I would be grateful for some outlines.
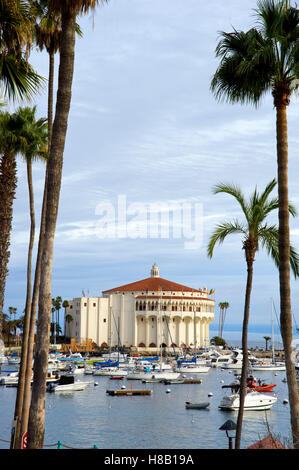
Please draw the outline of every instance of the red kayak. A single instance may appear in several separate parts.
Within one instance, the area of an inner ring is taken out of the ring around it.
[[[125,376],[110,376],[110,380],[122,380],[124,377]]]

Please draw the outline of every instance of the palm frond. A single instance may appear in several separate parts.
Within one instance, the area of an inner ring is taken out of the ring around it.
[[[260,243],[267,251],[275,263],[278,268],[279,266],[279,233],[278,228],[274,225],[268,226],[266,223],[261,229],[259,233],[259,237]],[[290,249],[290,266],[295,278],[299,277],[299,255],[295,249],[291,244]]]
[[[241,234],[245,236],[247,235],[246,226],[245,226],[237,221],[231,223],[229,222],[224,222],[217,225],[215,229],[210,238],[208,245],[208,256],[211,258],[213,254],[214,248],[217,243],[222,244],[227,236],[231,234]]]
[[[225,193],[234,197],[237,201],[241,207],[247,221],[249,221],[249,207],[246,203],[244,196],[240,187],[236,185],[232,184],[222,183],[218,183],[212,188],[212,192],[215,194],[221,193]]]
[[[34,72],[31,66],[23,59],[18,59],[15,55],[9,54],[0,54],[0,84],[2,85],[5,97],[6,96],[14,101],[25,99],[30,100],[32,96],[40,90],[45,82],[44,78]]]

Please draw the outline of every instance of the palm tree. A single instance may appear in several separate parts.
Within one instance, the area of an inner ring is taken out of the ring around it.
[[[1,0],[0,6],[0,85],[5,97],[15,100],[19,98],[25,98],[30,99],[38,90],[42,83],[43,79],[34,72],[27,59],[32,40],[32,19],[29,4],[20,0]],[[7,266],[9,255],[9,238],[6,237],[10,232],[10,213],[12,209],[12,200],[11,198],[10,209],[7,205],[8,212],[4,218],[0,216],[1,228],[3,227],[4,235],[0,241],[1,246],[0,251],[1,264],[0,268],[0,340],[2,336],[2,319],[5,284],[7,273]],[[2,147],[0,151],[3,155],[0,164],[0,191],[1,195],[6,194],[6,190],[10,191],[13,198],[16,181],[13,175],[15,162],[14,163],[13,150],[9,157],[5,152],[2,139]],[[9,113],[5,117],[2,113],[1,118],[1,131],[5,131],[6,137],[8,129],[6,127],[9,121]],[[18,149],[14,149],[16,154]],[[7,223],[7,226],[1,225]]]
[[[276,131],[279,207],[279,269],[280,291],[280,320],[286,363],[286,373],[288,386],[293,443],[295,448],[299,448],[299,401],[294,363],[292,357],[292,318],[290,284],[290,266],[289,262],[290,250],[289,218],[288,203],[288,150],[287,109],[292,93],[298,88],[299,68],[298,40],[299,36],[299,11],[296,6],[292,7],[289,0],[259,0],[255,12],[258,25],[246,32],[235,30],[229,33],[221,32],[222,37],[216,48],[216,56],[220,58],[220,64],[211,82],[211,89],[219,100],[223,98],[232,103],[251,103],[256,106],[260,103],[263,96],[268,92],[272,93],[274,107],[276,111]]]
[[[65,319],[66,326],[68,326],[67,331],[68,329],[68,334],[65,333],[66,338],[67,337],[70,337],[70,324],[73,320],[73,318],[70,314],[66,314]]]
[[[69,307],[69,303],[68,300],[64,300],[62,304],[62,306],[64,309],[64,335],[66,339],[66,316],[67,316],[66,312],[68,307]]]
[[[219,321],[219,336],[222,338],[223,329],[225,321],[227,310],[228,306],[229,308],[229,303],[227,302],[220,302],[219,305],[220,310]]]
[[[35,218],[34,197],[32,175],[32,163],[36,160],[42,160],[46,162],[48,157],[47,146],[48,131],[47,130],[47,120],[44,118],[36,119],[36,105],[32,108],[28,107],[23,108],[19,108],[13,116],[18,130],[19,137],[22,141],[20,152],[26,161],[30,216],[30,232],[28,253],[27,266],[27,285],[24,326],[24,331],[22,345],[22,355],[20,367],[15,409],[15,420],[17,419],[17,425],[14,437],[14,444],[17,448],[21,448],[21,441],[19,432],[19,428],[21,421],[26,386],[29,390],[26,394],[30,393],[30,389],[32,370],[32,356],[27,363],[31,320],[31,301],[32,289],[31,285],[32,267],[32,253],[34,244],[35,230]],[[11,444],[13,446],[13,439]]]
[[[51,301],[51,279],[53,255],[53,245],[55,233],[62,174],[63,156],[71,98],[74,61],[75,41],[76,19],[79,14],[83,14],[94,8],[99,4],[101,0],[67,0],[63,2],[56,0],[50,0],[49,4],[53,10],[61,14],[61,33],[60,56],[57,97],[55,115],[52,131],[50,153],[47,169],[48,173],[45,188],[46,220],[42,243],[42,250],[43,268],[40,278],[38,310],[37,335],[35,352],[34,373],[28,429],[28,448],[43,448],[45,412],[44,406],[46,390],[47,356],[48,358],[50,323]]]
[[[0,42],[0,84],[4,91],[4,95],[13,100],[20,99],[29,99],[38,91],[43,81],[42,77],[36,74],[28,62],[28,55],[32,43],[33,25],[33,19],[31,7],[29,3],[22,0],[1,0],[0,5],[0,23],[1,27]]]
[[[223,243],[227,236],[231,234],[240,234],[243,238],[242,243],[242,247],[244,251],[247,267],[247,279],[242,334],[242,340],[243,358],[240,387],[240,403],[238,415],[235,447],[239,449],[240,447],[244,403],[246,392],[246,383],[248,367],[248,349],[247,345],[248,327],[250,308],[250,299],[252,286],[253,270],[253,265],[256,254],[260,247],[264,247],[277,265],[279,265],[279,236],[277,227],[274,225],[269,225],[266,220],[268,216],[272,211],[277,209],[279,205],[277,198],[269,199],[269,197],[276,185],[276,181],[274,178],[266,187],[264,191],[260,194],[255,190],[248,202],[246,200],[240,188],[234,185],[219,184],[213,189],[214,194],[223,193],[230,195],[236,199],[242,210],[245,221],[240,221],[236,220],[219,224],[211,235],[208,246],[208,256],[212,257],[215,245]],[[299,273],[299,258],[295,250],[291,247],[289,259],[295,278]],[[296,212],[293,206],[289,204],[289,211],[295,217]]]
[[[271,341],[271,337],[267,336],[264,336],[264,337],[266,344],[266,349],[265,347],[266,351],[268,351],[268,343],[270,339]]]
[[[16,163],[16,156],[19,152],[21,147],[21,143],[17,133],[19,129],[16,129],[11,115],[7,112],[0,112],[0,153],[2,154],[0,158],[0,225],[1,229],[0,238],[0,316],[2,324],[2,316],[4,301],[5,287],[8,270],[8,264],[10,256],[10,236],[12,224],[13,204],[17,184]],[[0,329],[2,334],[2,325]]]

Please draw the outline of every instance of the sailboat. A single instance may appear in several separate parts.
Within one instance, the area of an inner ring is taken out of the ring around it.
[[[175,372],[172,367],[162,362],[162,350],[161,352],[162,344],[162,321],[161,308],[162,292],[161,290],[160,299],[160,306],[159,310],[160,322],[160,328],[158,332],[157,330],[158,341],[160,344],[160,354],[159,363],[151,366],[147,366],[144,371],[140,371],[136,370],[133,372],[128,374],[127,377],[128,380],[138,380],[156,382],[167,380],[175,380],[181,377],[181,372]]]
[[[251,369],[254,371],[285,371],[286,369],[285,363],[281,361],[275,361],[274,346],[274,331],[273,310],[273,300],[271,297],[271,310],[272,332],[272,359],[269,363],[269,361],[259,361],[256,363],[252,364]]]

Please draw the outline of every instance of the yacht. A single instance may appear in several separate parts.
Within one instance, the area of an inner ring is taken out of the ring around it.
[[[60,392],[79,391],[83,390],[88,386],[90,382],[84,381],[75,381],[75,379],[73,375],[64,375],[60,377],[59,381],[55,382],[51,382],[47,384],[47,391],[52,392]]]
[[[231,355],[220,355],[217,357],[215,357],[211,359],[211,367],[215,367],[214,368],[218,367],[222,367],[226,364],[230,364],[234,361],[233,360]]]
[[[270,409],[277,400],[275,396],[254,391],[248,391],[245,398],[244,410],[266,410]],[[240,403],[240,397],[239,393],[235,393],[228,396],[224,396],[221,401],[219,408],[223,410],[238,410]]]
[[[240,349],[235,349],[232,354],[230,358],[231,358],[231,361],[224,363],[221,367],[224,369],[242,369],[243,355],[243,351]],[[254,356],[249,352],[248,353],[248,357],[250,365],[253,361],[257,361],[257,358]]]

